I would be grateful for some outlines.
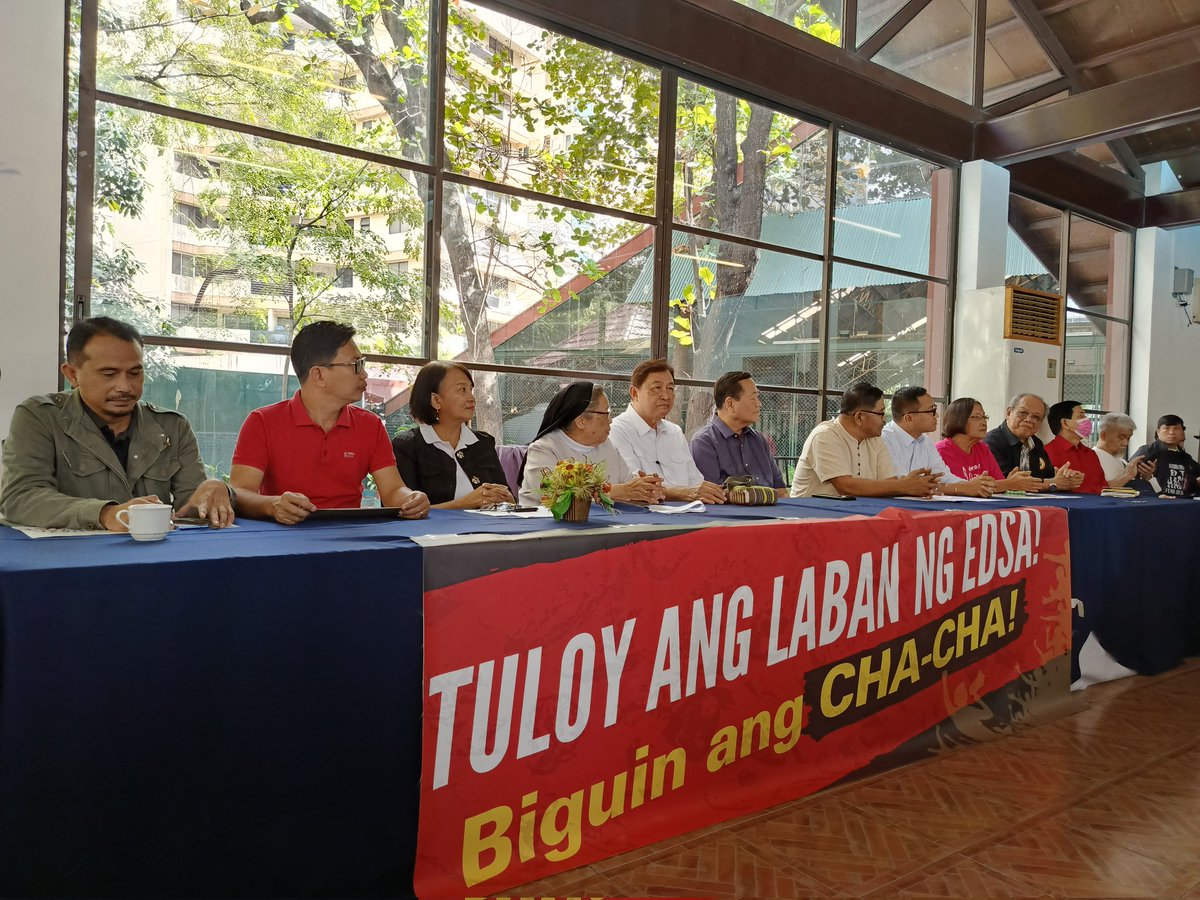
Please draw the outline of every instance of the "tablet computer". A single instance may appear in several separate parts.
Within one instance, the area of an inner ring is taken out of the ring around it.
[[[380,507],[356,507],[352,508],[329,508],[313,510],[304,521],[320,521],[358,519],[388,519],[400,517],[398,508]]]

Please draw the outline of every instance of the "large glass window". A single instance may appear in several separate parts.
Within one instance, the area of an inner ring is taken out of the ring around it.
[[[676,120],[674,219],[680,224],[820,254],[823,250],[829,139],[827,129],[689,81],[680,81]]]
[[[1005,284],[1063,295],[1062,284],[1066,283],[1066,317],[1062,367],[1062,398],[1079,400],[1089,412],[1126,411],[1132,334],[1130,296],[1131,237],[1128,233],[1014,194],[1010,196]],[[1066,253],[1062,252],[1064,232],[1066,236]]]
[[[105,185],[97,183],[96,209],[105,228],[98,237],[133,262],[126,281],[98,282],[93,292],[93,313],[135,320],[143,332],[231,342],[290,344],[294,328],[317,318],[337,318],[355,325],[364,351],[415,356],[421,347],[424,286],[421,274],[395,273],[388,263],[422,258],[427,189],[425,175],[352,158],[103,104],[99,111],[144,144],[128,163],[128,178],[136,181],[143,198],[134,211],[105,210]],[[414,229],[397,236],[357,225],[370,219],[406,221]]]
[[[374,3],[219,3],[180,0],[100,0],[97,81],[101,90],[336,144],[422,161],[429,159],[429,5],[427,0],[397,0]]]
[[[659,71],[643,64],[467,2],[452,4],[445,99],[447,165],[452,171],[541,191],[552,195],[645,213],[653,212],[657,162]]]
[[[92,260],[91,279],[78,287],[93,313],[125,318],[148,335],[149,399],[192,417],[209,466],[226,472],[238,426],[250,409],[287,397],[296,386],[286,356],[295,332],[317,317],[348,321],[372,359],[366,404],[394,431],[411,426],[407,393],[416,368],[431,357],[476,363],[477,425],[514,444],[530,440],[547,402],[562,383],[583,377],[606,384],[615,412],[628,402],[628,374],[639,361],[665,355],[675,366],[680,389],[674,417],[690,435],[712,416],[711,383],[725,371],[747,370],[764,390],[761,425],[788,476],[805,438],[846,386],[864,378],[886,387],[921,382],[942,393],[953,170],[686,74],[626,56],[497,10],[484,0],[443,3],[415,0],[255,4],[190,0],[85,0],[99,11],[96,71],[71,75],[73,109],[95,119],[95,143],[69,152],[71,198],[78,159],[95,160],[90,219],[68,235],[68,272],[79,248]],[[839,44],[842,3],[748,2],[744,5]],[[859,19],[882,15],[895,4],[858,2]]]
[[[828,43],[840,45],[842,41],[840,24],[842,20],[843,6],[841,0],[825,0],[821,2],[795,2],[795,0],[733,0],[739,4],[757,11],[792,26],[801,31]]]

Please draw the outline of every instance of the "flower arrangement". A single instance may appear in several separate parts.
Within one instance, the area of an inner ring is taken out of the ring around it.
[[[573,501],[578,500],[583,509],[582,518],[586,519],[586,510],[594,500],[599,502],[615,515],[613,502],[608,493],[609,485],[606,479],[606,467],[603,462],[595,463],[568,458],[558,462],[553,469],[543,468],[541,481],[542,503],[550,508],[556,520],[561,520],[572,509]]]

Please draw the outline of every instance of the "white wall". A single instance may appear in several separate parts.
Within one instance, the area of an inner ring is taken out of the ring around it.
[[[1131,361],[1130,414],[1138,424],[1134,442],[1149,440],[1158,416],[1168,413],[1181,415],[1188,427],[1188,451],[1195,455],[1198,446],[1191,437],[1200,432],[1200,341],[1200,325],[1187,326],[1188,317],[1172,295],[1174,268],[1178,266],[1200,271],[1200,226],[1170,231],[1154,228],[1141,229],[1136,234],[1134,286],[1133,343]]]
[[[61,222],[65,4],[59,0],[7,3],[5,26],[0,32],[0,186],[0,430],[0,438],[6,436],[13,407],[31,395],[55,390],[58,383],[60,232]]]

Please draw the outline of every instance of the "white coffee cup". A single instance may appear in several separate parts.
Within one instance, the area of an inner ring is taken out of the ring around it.
[[[135,541],[153,541],[162,540],[173,527],[171,519],[172,509],[171,505],[160,503],[135,504],[117,512],[116,518],[121,524],[126,526]]]

